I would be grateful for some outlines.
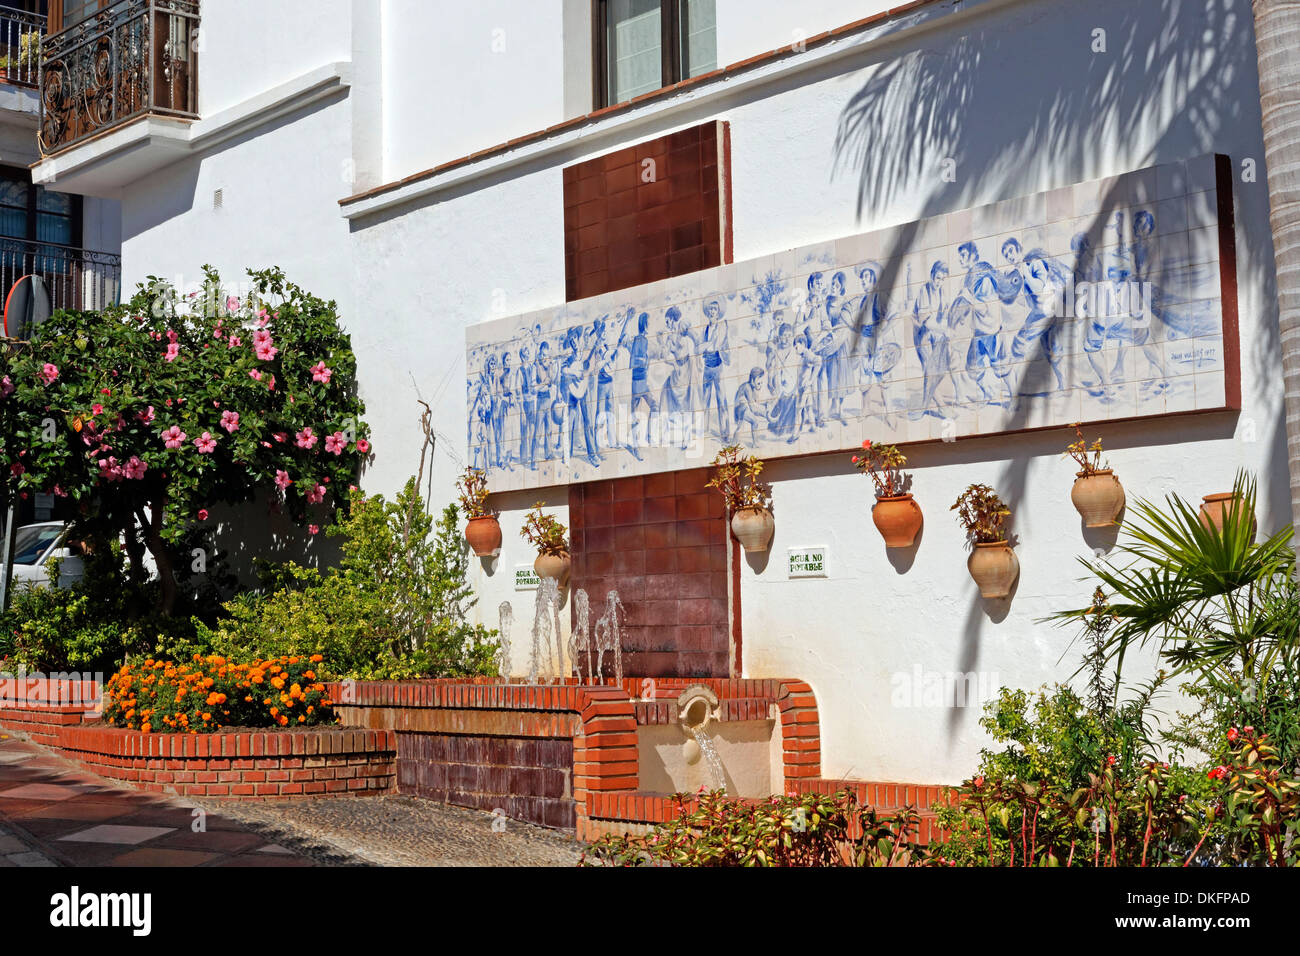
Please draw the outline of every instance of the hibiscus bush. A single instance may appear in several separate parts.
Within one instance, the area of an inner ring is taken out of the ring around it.
[[[227,727],[283,727],[333,723],[336,719],[325,686],[318,673],[324,659],[319,655],[304,657],[293,656],[238,664],[216,654],[205,657],[196,654],[188,664],[149,659],[124,664],[104,686],[103,721],[117,726],[149,732],[208,733]]]
[[[49,493],[75,503],[78,533],[91,540],[123,543],[133,580],[144,581],[144,552],[151,554],[159,573],[158,612],[172,614],[182,550],[204,526],[214,502],[247,503],[262,489],[273,490],[293,518],[315,532],[345,497],[371,447],[355,382],[356,363],[348,335],[340,329],[335,306],[290,283],[279,269],[250,272],[251,291],[242,298],[224,294],[219,275],[206,267],[204,290],[183,298],[164,281],[151,276],[128,303],[99,312],[57,312],[36,330],[31,341],[0,354],[0,448],[9,467],[3,476],[8,494]]]

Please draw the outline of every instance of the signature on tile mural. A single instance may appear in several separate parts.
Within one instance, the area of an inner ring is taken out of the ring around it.
[[[1213,156],[1057,190],[691,274],[468,329],[469,456],[498,490],[690,467],[731,441],[768,456],[843,449],[865,438],[906,441],[1221,407],[1225,404],[1225,349],[1220,291],[1220,244]]]

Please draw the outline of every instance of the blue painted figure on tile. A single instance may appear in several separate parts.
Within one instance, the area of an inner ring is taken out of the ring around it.
[[[649,312],[641,312],[637,319],[637,335],[633,338],[629,351],[631,382],[631,404],[630,408],[632,448],[642,447],[639,432],[641,407],[645,406],[647,410],[645,445],[654,444],[658,433],[659,404],[654,398],[649,379],[651,352],[648,334]]]
[[[944,284],[949,274],[947,266],[941,259],[931,264],[929,278],[913,299],[910,310],[913,324],[913,341],[922,371],[922,389],[919,404],[911,410],[910,416],[914,421],[928,414],[943,419],[950,417],[944,410],[938,399],[938,390],[946,377],[952,382],[952,404],[959,400],[959,391],[951,365],[947,305]],[[908,274],[910,288],[910,270]]]
[[[715,408],[718,427],[718,436],[724,445],[729,441],[728,403],[724,391],[722,379],[723,366],[731,364],[727,325],[724,320],[725,310],[725,299],[720,295],[715,295],[704,302],[705,325],[700,346],[702,365],[702,402],[704,409],[703,427],[707,432],[710,414]]]
[[[763,368],[753,367],[746,381],[741,384],[735,395],[734,410],[736,429],[735,435],[738,440],[745,424],[750,425],[750,446],[758,445],[758,428],[766,429],[770,423],[767,409],[768,403],[762,396]]]
[[[666,310],[667,331],[660,333],[660,350],[671,368],[663,388],[662,407],[672,429],[672,440],[680,441],[680,446],[684,451],[689,445],[693,431],[694,413],[692,379],[692,363],[699,344],[678,307],[672,306]]]

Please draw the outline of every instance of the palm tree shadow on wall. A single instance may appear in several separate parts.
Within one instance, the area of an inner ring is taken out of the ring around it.
[[[833,177],[856,178],[856,212],[863,229],[876,229],[898,217],[894,203],[904,203],[912,224],[899,227],[883,257],[879,287],[891,302],[902,302],[906,291],[900,265],[925,218],[1155,165],[1227,150],[1259,139],[1261,122],[1250,0],[1145,0],[1141,3],[1100,0],[1083,6],[1043,1],[1028,4],[983,4],[947,15],[938,30],[883,45],[866,67],[867,79],[842,109],[834,149]],[[1242,318],[1254,327],[1255,351],[1241,356],[1244,381],[1274,373],[1279,346],[1272,244],[1266,228],[1238,242],[1239,286],[1262,290],[1262,313]],[[977,669],[986,605],[972,589],[955,670],[966,674]],[[998,475],[972,474],[972,480],[991,482],[1013,508],[1028,495],[1028,455],[1009,460]],[[1249,197],[1252,217],[1268,213],[1261,138],[1255,154],[1259,183],[1235,187],[1239,208]],[[1280,417],[1276,432],[1257,440],[1269,441],[1267,474],[1286,474],[1285,438]],[[1051,387],[1049,366],[1034,362],[1019,391],[1033,394]],[[1088,233],[1098,232],[1113,208],[1130,205],[1119,189],[1110,188]],[[1269,510],[1289,521],[1289,493],[1285,483],[1270,486]],[[955,706],[948,711],[948,746],[951,751],[964,718]],[[1209,437],[1231,435],[1235,423],[1221,419]],[[1025,427],[1027,405],[1023,401],[1009,428]],[[1104,31],[1105,52],[1094,51],[1097,28]],[[1034,493],[1060,495],[1055,486]]]

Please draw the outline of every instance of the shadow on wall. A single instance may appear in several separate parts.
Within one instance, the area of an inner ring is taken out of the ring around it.
[[[896,198],[916,192],[925,196],[912,219],[919,220],[987,202],[1246,145],[1257,162],[1258,183],[1235,183],[1236,200],[1254,224],[1268,219],[1252,9],[1248,0],[1146,0],[1142,3],[1101,0],[1084,6],[1049,3],[980,5],[943,21],[951,26],[881,48],[865,82],[842,111],[834,149],[834,176],[856,177],[858,219],[873,225]],[[1260,290],[1260,310],[1246,317],[1255,350],[1242,354],[1243,382],[1277,380],[1278,330],[1272,243],[1267,230],[1238,231],[1239,287]],[[1261,476],[1267,522],[1280,527],[1290,520],[1286,449],[1279,416],[1277,429],[1255,438],[1269,443]],[[1000,474],[981,475],[1011,504],[1027,499],[1028,457],[1041,442],[1017,438],[1019,456],[1002,464]],[[955,671],[977,670],[985,602],[976,597],[966,613]],[[1177,440],[1161,436],[1158,422],[1109,429],[1106,437],[1115,447]],[[904,227],[878,284],[892,295],[903,295],[898,267],[916,232],[916,226]],[[938,450],[917,450],[916,465],[933,455],[947,462],[980,459],[981,442],[965,440]],[[1237,415],[1207,418],[1203,433],[1208,440],[1235,435]],[[953,708],[948,719],[949,750],[954,745],[962,713]],[[1111,168],[1116,154],[1127,156],[1126,168]],[[953,38],[945,46],[933,46],[936,35]],[[1150,144],[1144,153],[1134,153],[1132,143]],[[1245,156],[1232,155],[1234,175]]]
[[[217,551],[226,563],[228,572],[235,576],[241,590],[255,586],[259,580],[254,559],[277,564],[292,561],[301,565],[323,569],[338,563],[342,555],[339,538],[325,535],[326,517],[319,518],[320,533],[312,536],[307,527],[297,525],[286,512],[271,510],[271,496],[264,494],[252,502],[237,506],[220,505],[212,508],[210,522],[215,528],[213,539]]]

